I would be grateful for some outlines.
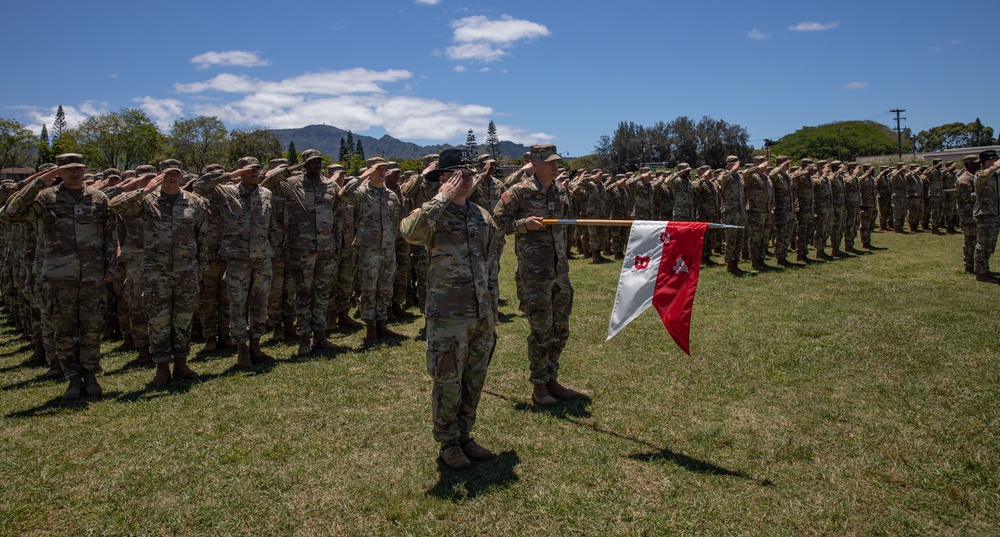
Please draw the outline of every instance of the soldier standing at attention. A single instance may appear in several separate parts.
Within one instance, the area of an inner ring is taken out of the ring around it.
[[[997,152],[993,150],[980,152],[979,159],[981,170],[977,172],[975,187],[976,200],[973,212],[977,229],[977,241],[974,259],[974,267],[977,281],[996,283],[1000,282],[990,271],[989,261],[995,249],[998,237],[997,219],[1000,214],[1000,165]]]
[[[471,438],[477,408],[496,341],[498,291],[496,266],[488,260],[495,251],[498,232],[488,211],[468,200],[473,188],[472,162],[453,154],[454,150],[444,150],[436,174],[444,173],[446,178],[437,195],[410,214],[401,224],[402,235],[409,241],[427,245],[430,259],[426,308],[427,328],[427,369],[434,382],[431,399],[434,439],[441,444],[440,456],[445,465],[457,471],[469,468],[472,462],[492,459],[495,455]]]
[[[878,189],[876,180],[874,177],[874,166],[865,164],[858,180],[860,195],[859,211],[860,225],[860,236],[863,248],[872,249],[871,239],[873,231],[877,223],[877,212],[876,210]]]
[[[958,176],[956,183],[956,189],[957,211],[964,236],[963,253],[965,273],[975,274],[975,254],[977,242],[977,229],[974,211],[976,200],[975,186],[976,182],[976,173],[979,169],[978,161],[975,156],[970,155],[963,158],[965,168]]]
[[[958,233],[955,228],[956,222],[956,183],[958,174],[956,171],[956,161],[950,161],[942,172],[942,187],[943,194],[942,198],[941,215],[942,222],[949,234]]]
[[[844,176],[845,199],[844,228],[844,251],[848,253],[860,253],[854,246],[857,235],[860,222],[861,190],[860,182],[861,177],[858,171],[856,162],[852,162],[847,164],[847,172]]]
[[[260,349],[260,339],[266,331],[268,303],[272,273],[273,245],[277,231],[271,203],[271,191],[258,185],[261,166],[255,157],[244,157],[237,162],[238,170],[228,173],[207,173],[193,183],[194,191],[206,198],[220,210],[223,225],[219,242],[220,254],[226,261],[226,273],[224,279],[230,307],[229,332],[236,342],[238,351],[237,368],[250,369],[253,361],[270,362],[275,360]],[[239,177],[240,184],[227,183],[231,177]]]
[[[730,155],[726,158],[727,168],[718,182],[722,220],[722,223],[735,226],[747,226],[746,202],[743,180],[739,172],[740,162],[737,156]],[[745,229],[733,229],[729,228],[724,230],[725,234],[724,254],[728,272],[734,275],[741,275],[745,273],[738,266],[740,251],[745,240]]]
[[[706,164],[697,169],[699,176],[694,186],[694,190],[697,208],[695,214],[696,221],[703,222],[718,222],[720,213],[718,193],[713,178],[712,168]],[[711,258],[712,253],[721,247],[723,234],[723,230],[715,229],[710,229],[706,231],[702,262],[707,265],[717,265]],[[623,242],[628,242],[626,236]]]
[[[774,251],[777,264],[783,267],[788,267],[792,265],[787,259],[794,222],[792,182],[788,173],[790,165],[790,159],[786,156],[777,156],[776,161],[777,167],[769,174],[774,196],[773,220],[774,224]]]
[[[831,233],[831,222],[833,194],[831,184],[831,174],[825,160],[820,160],[817,164],[817,171],[813,178],[814,238],[814,246],[817,251],[816,255],[818,259],[829,260],[834,259],[825,252],[826,243]]]
[[[302,151],[302,165],[305,171],[302,177],[289,177],[289,168],[278,168],[269,172],[262,185],[279,193],[284,199],[284,215],[274,215],[286,224],[284,243],[288,253],[288,271],[295,284],[295,307],[299,340],[297,356],[305,356],[317,348],[329,350],[336,348],[326,337],[328,306],[334,283],[336,263],[336,217],[340,188],[335,181],[322,175],[323,162],[321,153],[313,148]]]
[[[10,198],[4,214],[13,220],[40,220],[44,241],[44,260],[40,275],[46,308],[54,329],[55,353],[69,384],[62,398],[69,400],[77,399],[85,392],[89,395],[100,395],[104,392],[95,378],[100,370],[101,313],[107,296],[105,284],[112,281],[111,266],[117,243],[114,237],[114,219],[109,213],[107,196],[98,190],[84,186],[85,165],[80,154],[62,154],[56,157],[57,167],[42,174]],[[62,179],[62,184],[52,187],[57,176]]]
[[[334,290],[329,308],[336,315],[336,325],[354,329],[360,328],[363,326],[350,316],[350,310],[355,291],[356,259],[357,248],[354,244],[355,234],[355,208],[346,203],[338,203],[336,215],[337,223],[335,227],[337,250]],[[342,188],[346,182],[347,173],[341,164],[332,164],[327,167],[328,178],[336,182],[338,186]]]
[[[198,283],[209,263],[206,251],[208,216],[206,204],[200,196],[180,190],[182,178],[181,163],[175,160],[165,160],[160,163],[160,174],[140,190],[132,190],[138,183],[130,184],[129,190],[115,197],[110,204],[111,211],[120,214],[141,216],[144,236],[141,266],[144,276],[143,302],[147,313],[151,356],[158,369],[152,382],[154,386],[163,386],[173,378],[195,379],[198,375],[187,366],[187,357],[190,351],[190,332],[193,316],[199,300]],[[174,367],[172,374],[169,366],[172,360]]]
[[[695,205],[693,185],[690,179],[691,169],[689,164],[685,162],[680,162],[677,167],[677,173],[668,179],[665,186],[672,192],[673,203],[671,220],[678,221],[694,221]]]
[[[944,183],[942,159],[936,158],[932,160],[932,166],[924,173],[922,178],[926,186],[927,195],[926,197],[927,205],[924,209],[924,229],[930,229],[932,233],[937,235],[942,234],[940,228],[944,221],[942,217],[942,198],[944,195]]]
[[[912,233],[920,233],[919,225],[922,214],[923,206],[923,184],[919,165],[911,165],[909,173],[903,174],[906,181],[906,194],[907,206],[906,219]]]
[[[746,204],[748,245],[749,255],[753,269],[759,271],[768,270],[765,260],[767,244],[769,239],[774,199],[773,189],[767,174],[767,162],[765,156],[755,156],[754,163],[743,175]]]
[[[268,299],[268,323],[272,331],[271,341],[284,341],[286,337],[294,333],[294,299],[295,293],[293,284],[290,276],[287,272],[287,251],[284,246],[285,231],[287,227],[284,218],[286,214],[284,210],[285,199],[272,189],[271,203],[272,209],[272,217],[275,222],[275,233],[273,247],[275,251],[272,260],[272,269],[271,288]],[[268,172],[283,166],[288,166],[288,160],[283,158],[268,160]]]
[[[515,235],[515,244],[521,288],[522,308],[529,322],[528,353],[532,399],[537,405],[555,405],[558,399],[577,397],[580,393],[563,386],[558,382],[559,359],[569,337],[569,316],[572,308],[573,294],[562,226],[548,227],[541,223],[544,218],[559,218],[563,212],[560,189],[556,183],[560,177],[559,164],[562,159],[556,152],[556,146],[551,144],[532,145],[530,152],[532,174],[506,191],[493,211],[497,226],[506,233]]]
[[[380,337],[402,337],[387,328],[387,312],[392,297],[396,263],[395,249],[400,220],[401,200],[397,194],[386,186],[387,163],[379,158],[372,161],[361,176],[352,180],[345,185],[340,194],[341,200],[355,207],[357,223],[355,245],[359,247],[357,266],[360,297],[359,314],[366,326],[365,344],[372,344]]]
[[[842,162],[834,159],[829,166],[831,171],[828,175],[831,189],[831,201],[830,240],[833,257],[845,257],[846,255],[841,249],[846,223],[846,190],[844,178],[845,173],[842,167]]]

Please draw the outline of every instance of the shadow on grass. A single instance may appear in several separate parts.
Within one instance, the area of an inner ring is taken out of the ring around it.
[[[431,488],[427,490],[427,494],[436,498],[456,502],[475,498],[485,493],[497,492],[505,489],[517,482],[519,478],[514,469],[520,462],[520,457],[512,450],[501,453],[493,460],[477,463],[468,470],[459,472],[449,469],[439,457],[437,461],[440,476],[438,482]]]
[[[530,399],[527,401],[521,400],[505,395],[487,390],[483,390],[483,393],[497,397],[513,404],[514,411],[523,412],[529,412],[537,414],[548,414],[554,417],[562,419],[575,418],[587,418],[591,417],[591,413],[588,408],[591,402],[591,398],[585,394],[573,399],[559,401],[557,404],[550,406],[545,406],[534,404]]]
[[[30,342],[26,342],[17,347],[5,352],[0,353],[0,357],[5,357],[12,356],[23,353],[32,348],[33,344]]]
[[[656,451],[634,454],[627,456],[631,459],[644,462],[668,461],[690,472],[718,476],[729,476],[742,478],[758,482],[762,486],[774,486],[769,479],[757,479],[742,472],[727,469],[708,462],[675,452],[667,447]]]
[[[88,396],[72,401],[67,401],[58,396],[46,402],[34,407],[5,415],[6,418],[26,418],[43,417],[82,411],[87,409],[92,402],[98,402],[104,400],[116,399],[120,397],[120,393],[116,392],[110,392],[100,396]]]
[[[140,389],[118,395],[116,399],[120,402],[134,402],[142,400],[150,400],[162,397],[188,393],[193,386],[220,378],[242,373],[248,376],[257,376],[267,373],[274,367],[273,363],[254,365],[250,370],[239,370],[235,365],[219,373],[200,374],[198,378],[193,380],[173,379],[165,386],[160,387],[154,386],[150,382]]]
[[[294,352],[289,358],[279,359],[282,361],[292,363],[301,363],[322,360],[334,360],[346,354],[350,354],[359,352],[354,348],[334,343],[335,349],[314,349],[308,355],[301,356]],[[378,342],[371,347],[378,346]],[[402,343],[397,343],[394,345],[399,345]]]
[[[0,390],[9,391],[54,382],[64,382],[64,379],[48,379],[40,375],[31,378],[12,384],[3,386]]]

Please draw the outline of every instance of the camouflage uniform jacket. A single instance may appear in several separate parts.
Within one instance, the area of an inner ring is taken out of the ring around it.
[[[774,194],[772,185],[766,175],[754,165],[743,174],[747,212],[767,214],[773,212],[774,202]]]
[[[889,174],[883,175],[879,174],[875,179],[877,192],[879,198],[887,199],[891,198],[893,187],[891,178]]]
[[[861,203],[861,197],[860,176],[857,174],[846,174],[843,181],[845,192],[845,205],[849,207],[859,207]]]
[[[651,184],[653,194],[654,202],[652,214],[653,219],[662,220],[668,220],[672,219],[674,203],[674,191],[668,188],[667,183],[674,176],[666,176],[655,179]]]
[[[897,170],[890,173],[891,195],[894,198],[898,198],[902,199],[907,197],[907,179],[905,171]]]
[[[859,206],[863,208],[874,208],[877,204],[877,183],[873,171],[859,176],[858,181],[860,198],[860,202]]]
[[[700,221],[705,221],[712,222],[718,220],[720,213],[719,200],[716,185],[711,179],[701,178],[695,183],[694,188],[696,203],[696,218]]]
[[[566,238],[564,234],[564,226],[546,226],[536,231],[529,231],[525,226],[525,219],[530,216],[538,216],[544,218],[559,218],[563,212],[561,196],[561,189],[554,181],[546,191],[534,176],[509,188],[501,197],[501,201],[494,210],[494,217],[497,227],[507,234],[515,233],[515,250],[518,261],[518,271],[522,278],[545,278],[550,279],[569,272],[569,265],[566,256]]]
[[[628,215],[626,208],[625,197],[626,191],[613,182],[605,188],[608,198],[608,203],[610,210],[610,218],[615,219],[625,219]]]
[[[363,185],[361,178],[355,178],[345,185],[340,194],[341,200],[355,207],[356,213],[356,233],[354,245],[394,249],[396,237],[398,233],[402,204],[400,198],[389,187],[379,188],[375,187],[365,180]]]
[[[435,196],[440,186],[440,182],[434,182],[428,181],[422,174],[401,185],[400,191],[404,198],[410,201],[414,208],[421,206]],[[488,211],[493,209],[487,207]]]
[[[942,174],[942,193],[948,194],[943,191],[948,190],[954,190],[956,186],[957,179],[957,175],[955,171],[949,169],[945,169]]]
[[[832,209],[833,197],[832,187],[829,174],[818,174],[812,178],[813,186],[813,203],[814,211],[824,210],[828,210]]]
[[[509,189],[511,187],[523,181],[529,177],[523,170],[519,169],[513,173],[505,179],[504,184],[505,188]]]
[[[720,198],[721,214],[725,215],[734,213],[740,215],[745,216],[746,210],[746,201],[743,180],[738,171],[726,171],[721,177],[718,185]]]
[[[813,214],[814,208],[814,186],[811,174],[806,170],[800,170],[792,174],[791,178],[794,191],[793,200],[794,198],[794,209],[795,213]]]
[[[790,214],[793,210],[794,194],[790,177],[787,173],[783,172],[779,168],[772,171],[769,175],[769,179],[772,188],[774,203],[774,213],[779,214]]]
[[[838,171],[830,174],[829,176],[831,192],[831,203],[834,208],[843,208],[847,205],[845,199],[846,191],[844,177],[842,172]]]
[[[426,317],[433,318],[476,317],[491,319],[498,311],[498,281],[496,264],[489,262],[490,253],[497,249],[498,232],[488,210],[470,202],[460,207],[452,203],[441,193],[404,218],[400,227],[402,236],[411,244],[426,244],[430,262],[428,273],[429,286],[426,299]]]
[[[158,188],[144,196],[142,190],[136,190],[118,196],[110,203],[110,210],[118,214],[140,216],[142,223],[144,248],[141,265],[144,270],[157,270],[167,272],[204,272],[208,264],[208,257],[206,249],[208,226],[208,213],[205,200],[199,196],[182,190],[174,203]]]
[[[974,215],[974,210],[977,198],[975,189],[976,177],[973,173],[967,170],[963,170],[959,175],[956,182],[957,208],[958,215],[963,218],[972,218]]]
[[[487,176],[478,180],[474,186],[471,194],[469,200],[490,212],[493,210],[499,201],[501,196],[506,189],[501,181],[494,176]]]
[[[656,206],[651,183],[647,183],[638,175],[627,180],[625,186],[628,191],[632,196],[632,200],[633,204],[631,216],[636,219],[647,220],[653,219],[653,211]]]
[[[668,179],[665,186],[671,191],[673,199],[672,218],[677,219],[684,219],[693,220],[695,211],[694,190],[693,185],[689,178],[683,177],[679,175],[675,175]]]
[[[12,196],[3,212],[13,220],[41,221],[41,229],[44,236],[44,260],[40,276],[42,280],[79,281],[100,281],[111,269],[117,246],[114,236],[114,221],[109,212],[108,199],[105,194],[91,187],[85,187],[78,201],[63,184],[46,188],[41,179],[36,179],[27,186]]]
[[[927,186],[927,194],[931,197],[941,197],[944,193],[943,175],[941,169],[934,167],[930,167],[925,173],[922,178]]]
[[[583,212],[586,218],[597,219],[604,218],[607,195],[604,183],[596,181],[591,178],[588,178],[580,184],[585,195]]]
[[[976,175],[975,192],[976,196],[976,200],[973,213],[975,217],[984,216],[996,216],[1000,215],[1000,162],[985,170],[980,170]]]
[[[275,189],[284,199],[284,214],[275,216],[281,219],[285,226],[283,244],[285,248],[321,252],[337,252],[336,216],[341,190],[334,180],[321,176],[315,180],[302,176],[296,176],[286,179],[280,173]]]
[[[336,242],[338,251],[343,251],[344,248],[352,247],[354,243],[356,234],[356,220],[355,216],[356,212],[354,207],[347,203],[339,203],[336,212],[336,217],[338,225],[335,228]]]
[[[199,178],[194,182],[193,187],[196,193],[209,200],[212,205],[219,208],[223,225],[219,245],[219,254],[226,259],[268,259],[274,256],[273,246],[278,232],[277,220],[273,212],[271,191],[264,187],[258,186],[251,190],[240,184],[223,184],[224,176],[219,175],[212,179]]]
[[[921,177],[918,172],[905,174],[906,186],[906,198],[923,198],[923,183]]]

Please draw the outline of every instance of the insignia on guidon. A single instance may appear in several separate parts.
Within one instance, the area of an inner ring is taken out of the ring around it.
[[[647,256],[642,256],[636,255],[634,265],[636,269],[640,270],[644,270],[648,268],[651,261],[651,257]]]
[[[670,236],[670,232],[664,231],[659,236],[661,242],[666,243],[670,241],[671,240]]]

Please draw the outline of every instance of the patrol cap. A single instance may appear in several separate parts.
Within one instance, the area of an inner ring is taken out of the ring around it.
[[[378,164],[387,164],[384,158],[376,156],[377,157],[371,157],[366,159],[366,163],[367,167],[372,167]]]
[[[726,157],[726,163],[729,164],[739,161],[739,157],[734,155],[730,155]]]
[[[938,164],[942,162],[942,159],[940,158],[935,158],[933,159],[932,160],[932,164]]]
[[[697,169],[698,172],[702,172],[706,171],[711,170],[711,166],[707,165],[703,165],[698,168]]]
[[[200,178],[201,181],[213,181],[223,179],[225,179],[223,172],[214,171],[210,171],[202,175]]]
[[[963,162],[967,164],[976,162],[977,161],[977,157],[973,155],[968,155],[964,157],[963,158]]]
[[[258,159],[252,156],[248,156],[242,158],[238,160],[236,164],[236,168],[239,169],[249,167],[256,167],[260,168],[262,167]]]
[[[151,165],[141,165],[136,167],[136,171],[137,175],[141,175],[151,173],[156,173],[156,168]]]
[[[268,160],[268,165],[269,171],[283,165],[288,165],[288,159],[284,158],[277,158]]]
[[[172,171],[182,172],[182,163],[175,159],[168,159],[160,162],[159,165],[159,171],[162,173],[166,173]]]
[[[496,163],[496,160],[489,153],[485,153],[478,156],[477,161],[478,166],[484,166],[490,163]]]
[[[756,163],[760,163],[766,161],[767,157],[762,155],[758,155],[753,157],[753,161]]]
[[[38,169],[39,173],[48,171],[53,169],[57,167],[57,165],[53,163],[45,163],[41,165],[40,165]]]
[[[828,161],[826,160],[820,160],[816,162],[816,165],[820,167],[826,166],[828,163]]]
[[[651,171],[652,170],[648,167],[640,167],[639,169],[639,173],[646,173]]]
[[[839,160],[834,160],[829,163],[831,167],[837,168],[841,167],[843,163]]]
[[[224,167],[220,164],[211,164],[206,167],[206,173],[225,173]]]
[[[446,149],[441,152],[438,159],[438,165],[436,169],[428,173],[426,177],[428,181],[439,181],[442,174],[446,172],[461,171],[468,174],[473,174],[471,157],[466,149],[455,148],[453,149]]]
[[[122,175],[123,178],[126,179],[130,178],[137,177],[138,174],[136,170],[132,169],[130,169],[125,171]]]
[[[389,173],[400,171],[400,167],[398,163],[393,161],[387,161],[386,164]]]
[[[813,165],[814,163],[812,159],[810,158],[804,158],[800,160],[800,165],[804,167],[806,166]]]
[[[561,156],[557,154],[556,147],[554,144],[536,144],[531,146],[530,151],[531,159],[533,160],[538,159],[547,162],[562,160]]]
[[[83,156],[81,154],[73,153],[64,153],[56,156],[56,163],[58,167],[67,168],[85,167]]]
[[[327,166],[327,170],[330,172],[340,171],[344,171],[345,170],[344,166],[338,163],[334,163]]]
[[[677,165],[677,171],[681,171],[690,170],[691,166],[687,163],[686,162],[682,162]]]
[[[984,163],[989,160],[998,158],[998,154],[996,150],[987,150],[979,153],[979,162]]]
[[[848,163],[847,162],[847,167],[850,168],[856,168],[858,165],[858,163],[853,161]]]
[[[426,166],[427,166],[438,159],[438,154],[429,154],[422,157],[422,161],[425,167]]]
[[[115,168],[108,168],[103,171],[102,175],[104,179],[112,177],[116,177],[121,178],[122,174],[121,171]]]
[[[789,161],[790,161],[790,157],[789,157],[785,155],[780,155],[776,157],[776,163],[779,164]]]
[[[308,149],[303,151],[301,155],[303,164],[311,160],[318,159],[322,159],[322,155],[320,151],[315,149]]]

